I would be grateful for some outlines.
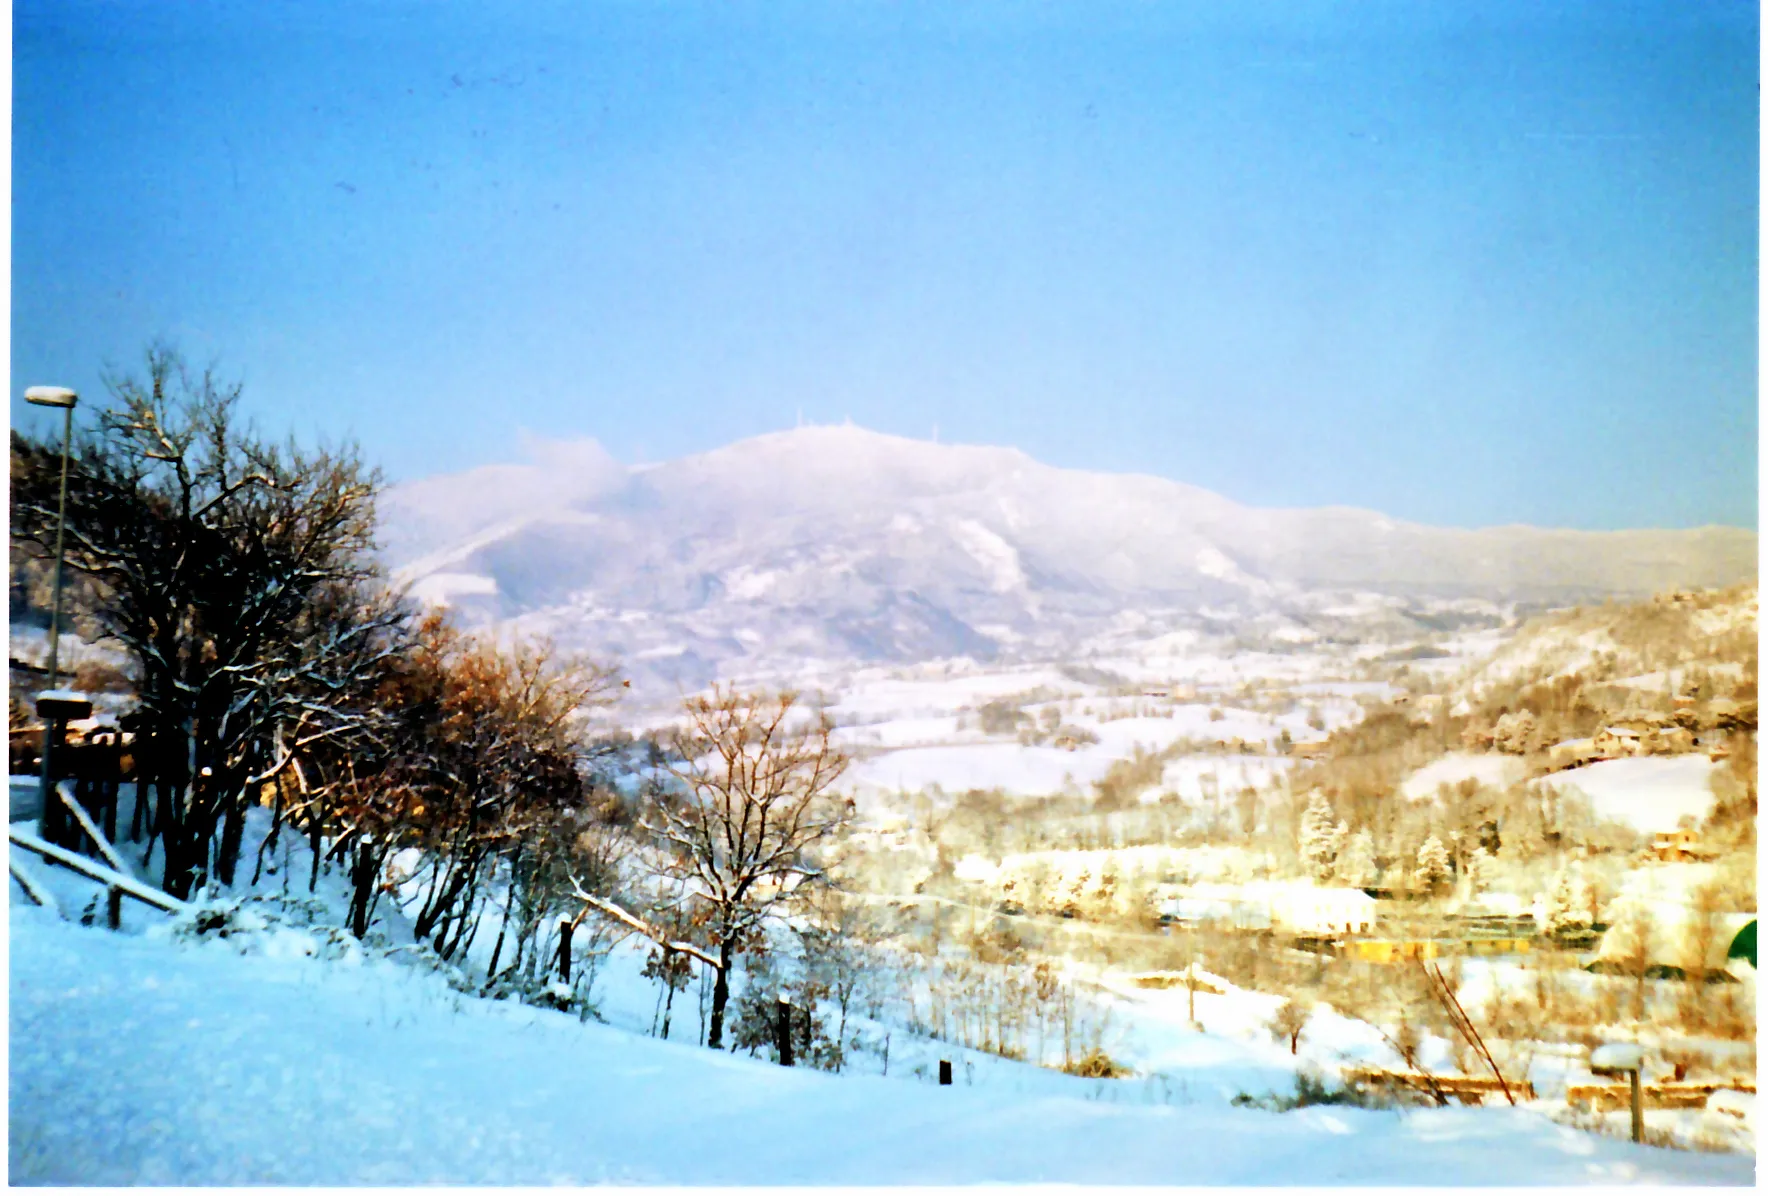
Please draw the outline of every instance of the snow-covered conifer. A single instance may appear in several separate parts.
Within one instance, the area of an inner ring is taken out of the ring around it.
[[[1482,845],[1473,849],[1467,860],[1467,872],[1472,891],[1478,893],[1490,883],[1492,878],[1493,859]]]
[[[1344,883],[1358,887],[1373,885],[1377,878],[1377,870],[1373,837],[1365,827],[1350,835],[1337,862],[1336,871],[1339,879]]]
[[[1298,840],[1298,850],[1304,866],[1314,879],[1323,880],[1330,876],[1338,847],[1335,822],[1332,809],[1323,791],[1316,789],[1301,819]]]
[[[1415,879],[1422,886],[1430,888],[1447,881],[1451,873],[1448,851],[1440,839],[1433,833],[1425,841],[1418,851]]]

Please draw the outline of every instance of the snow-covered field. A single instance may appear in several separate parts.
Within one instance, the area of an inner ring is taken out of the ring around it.
[[[1441,784],[1453,785],[1465,780],[1474,780],[1484,786],[1502,788],[1521,780],[1527,774],[1523,757],[1492,753],[1452,752],[1415,771],[1401,784],[1401,796],[1415,800],[1432,796]]]
[[[987,1085],[934,1086],[912,1078],[835,1077],[664,1042],[553,1012],[459,996],[433,975],[384,960],[326,961],[288,952],[241,953],[231,942],[184,943],[161,934],[119,935],[63,922],[18,904],[11,910],[9,1171],[13,1183],[303,1184],[500,1183],[818,1184],[1025,1182],[1195,1184],[1753,1182],[1753,1158],[1647,1149],[1559,1126],[1531,1110],[1455,1109],[1380,1112],[1320,1106],[1283,1115],[1213,1103],[1123,1104],[1093,1095],[1105,1082],[1070,1082],[1075,1095],[1025,1094]],[[1208,1075],[1210,1043],[1177,1029],[1158,1050],[1169,1072]]]
[[[1202,805],[1213,801],[1218,804],[1229,801],[1243,788],[1263,789],[1272,785],[1293,766],[1294,761],[1287,756],[1183,756],[1167,764],[1162,776],[1161,789],[1175,794],[1187,803]]]
[[[1145,694],[1127,696],[1048,668],[955,668],[947,675],[931,675],[926,665],[899,670],[867,669],[839,689],[828,709],[839,725],[839,741],[858,757],[846,780],[861,792],[963,791],[988,788],[1019,795],[1085,793],[1117,762],[1140,752],[1167,752],[1180,742],[1231,744],[1238,741],[1275,751],[1284,733],[1299,743],[1362,717],[1358,700],[1386,696],[1388,685],[1318,678],[1331,675],[1330,661],[1305,656],[1284,660],[1286,671],[1311,678],[1287,695],[1253,710],[1184,685],[1185,698],[1171,697],[1165,684],[1151,685]],[[1191,798],[1267,785],[1290,764],[1283,756],[1224,758],[1213,754],[1175,757],[1149,799],[1164,789]],[[1029,726],[1050,730],[1052,720],[1097,739],[1076,744],[1022,743],[1011,733],[983,731],[978,710],[985,703],[1004,700],[1022,712]],[[1257,675],[1243,667],[1233,678],[1237,685]]]
[[[850,770],[847,778],[856,788],[913,793],[937,786],[949,793],[996,788],[1014,794],[1050,794],[1082,790],[1100,779],[1117,756],[1103,751],[1071,751],[1050,747],[1025,747],[1011,741],[970,745],[948,745],[894,751],[867,758]]]
[[[1648,833],[1672,831],[1684,815],[1702,820],[1713,807],[1714,795],[1708,782],[1716,765],[1702,754],[1613,759],[1553,774],[1551,783],[1579,789],[1589,797],[1597,814]]]

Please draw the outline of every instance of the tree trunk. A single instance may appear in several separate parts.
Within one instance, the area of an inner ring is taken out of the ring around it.
[[[456,923],[457,928],[453,938],[442,953],[443,959],[451,961],[464,950],[463,944],[469,946],[478,928],[480,916],[478,912],[482,907],[478,904],[476,888],[466,902]]]
[[[452,912],[457,902],[470,883],[476,886],[477,870],[482,856],[476,850],[470,857],[459,865],[449,879],[445,887],[428,908],[421,912],[414,927],[414,938],[421,940],[430,937],[432,930]]]
[[[163,888],[171,895],[182,900],[188,898],[193,884],[195,868],[193,834],[188,808],[184,809],[183,786],[165,785],[161,791],[161,807],[158,821],[163,829],[161,834],[164,857]]]
[[[500,928],[489,963],[486,976],[487,984],[491,981],[495,975],[505,940],[507,928],[507,916],[500,920]]]
[[[666,1041],[669,1036],[672,1005],[675,988],[673,971],[671,965],[671,953],[665,948],[664,955],[664,974],[667,993],[664,1006],[662,1025],[662,1036]]]
[[[720,962],[715,974],[709,1022],[707,1045],[713,1049],[721,1049],[724,1013],[729,996],[729,977],[733,962],[733,945],[729,937],[721,938],[719,957]]]
[[[839,1022],[837,1034],[837,1048],[834,1054],[837,1073],[841,1070],[844,1063],[844,1055],[846,1044],[845,1028],[847,1017],[848,1005],[851,994],[851,989],[843,989],[839,998]]]
[[[106,779],[99,782],[101,791],[104,795],[105,818],[102,827],[107,840],[114,845],[118,840],[117,832],[118,806],[120,802],[120,782]]]
[[[273,805],[273,822],[269,833],[261,843],[258,851],[251,885],[255,888],[262,873],[264,861],[267,851],[273,855],[281,829],[284,805],[284,794],[282,781],[280,773],[275,780],[276,795]]]
[[[227,802],[219,859],[217,865],[217,874],[222,884],[228,887],[232,886],[243,837],[245,814],[243,799],[238,797]]]
[[[375,884],[379,871],[379,853],[372,842],[359,836],[354,848],[351,871],[352,891],[350,910],[350,930],[360,940],[366,936],[375,901]]]
[[[149,783],[144,777],[138,763],[136,779],[134,785],[134,806],[132,812],[129,838],[131,842],[141,842],[145,821],[144,812],[148,794]]]
[[[309,884],[309,893],[315,892],[321,863],[322,851],[323,817],[323,807],[319,798],[315,795],[310,802],[308,813],[308,830],[311,861]]]
[[[451,953],[448,958],[452,960],[455,955],[459,955],[464,965],[468,954],[477,934],[481,921],[480,916],[475,916],[472,921],[470,929],[463,943],[457,935],[456,943],[452,944]]]

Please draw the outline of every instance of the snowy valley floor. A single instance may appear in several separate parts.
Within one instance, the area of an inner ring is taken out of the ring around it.
[[[913,1078],[831,1077],[664,1042],[554,1012],[460,996],[434,975],[383,960],[323,961],[279,950],[275,937],[247,956],[226,942],[185,943],[155,932],[121,935],[83,928],[16,901],[10,913],[10,1179],[12,1183],[293,1184],[505,1183],[810,1184],[1041,1182],[1104,1184],[1465,1184],[1754,1183],[1754,1157],[1645,1149],[1558,1126],[1530,1110],[1458,1109],[1379,1112],[1321,1106],[1284,1114],[1207,1105],[1137,1106],[984,1087],[938,1088]]]

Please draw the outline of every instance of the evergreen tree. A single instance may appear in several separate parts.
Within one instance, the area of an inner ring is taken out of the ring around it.
[[[1334,862],[1338,849],[1333,811],[1323,791],[1315,790],[1300,822],[1298,841],[1299,855],[1308,873],[1317,880],[1325,880],[1331,876]]]
[[[1374,842],[1371,834],[1365,827],[1350,835],[1339,858],[1336,871],[1340,880],[1349,885],[1361,887],[1376,884],[1377,874]]]
[[[1439,838],[1433,833],[1426,840],[1419,850],[1417,858],[1417,868],[1414,874],[1415,880],[1425,888],[1434,888],[1448,880],[1451,873],[1448,851]]]
[[[1493,859],[1482,845],[1474,848],[1467,861],[1467,872],[1472,892],[1478,893],[1491,882]]]

